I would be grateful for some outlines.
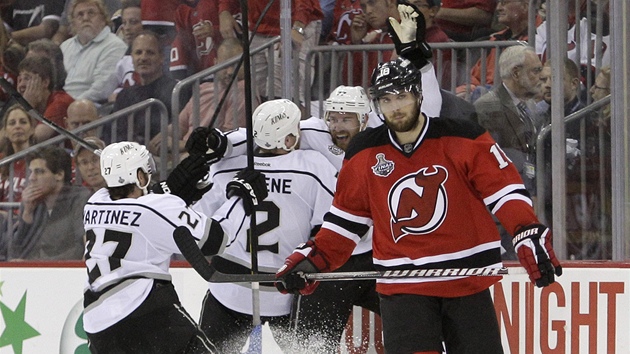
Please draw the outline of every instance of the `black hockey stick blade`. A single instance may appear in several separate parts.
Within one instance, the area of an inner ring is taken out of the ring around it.
[[[187,261],[204,280],[209,281],[213,275],[214,271],[201,251],[198,246],[195,239],[188,228],[184,226],[178,226],[173,233],[173,237],[176,244]]]

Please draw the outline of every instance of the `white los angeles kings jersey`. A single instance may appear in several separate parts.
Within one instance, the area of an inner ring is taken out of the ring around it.
[[[120,321],[135,310],[146,299],[153,285],[153,279],[171,280],[169,269],[171,256],[175,253],[180,254],[179,250],[173,239],[173,230],[179,226],[186,226],[198,241],[208,234],[207,228],[210,224],[206,216],[199,214],[186,206],[183,200],[171,194],[150,194],[137,198],[126,198],[112,201],[107,189],[103,188],[96,192],[88,201],[84,209],[84,222],[87,240],[85,256],[88,276],[85,292],[93,301],[87,302],[84,312],[84,328],[87,332],[94,333],[101,331]]]
[[[336,183],[336,169],[317,151],[296,150],[284,155],[261,157],[255,157],[255,168],[265,174],[269,195],[259,206],[256,214],[258,241],[258,268],[260,272],[273,273],[281,266],[298,244],[308,241],[313,228],[322,224],[324,215],[331,206]],[[225,203],[225,187],[238,171],[247,166],[247,156],[238,156],[233,158],[223,160],[211,167],[210,175],[215,186],[193,207],[220,223],[228,239],[226,248],[221,257],[249,269],[251,261],[248,238],[249,218],[242,219],[242,209],[233,207],[234,201],[241,202],[234,197]],[[252,313],[250,284],[226,284],[210,283],[209,287],[213,295],[225,306],[241,313]],[[261,316],[276,316],[289,314],[291,305],[291,296],[281,294],[274,288],[261,287]]]

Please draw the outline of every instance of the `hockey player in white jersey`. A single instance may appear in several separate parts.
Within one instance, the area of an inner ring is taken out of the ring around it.
[[[299,244],[307,241],[323,222],[323,217],[330,207],[335,188],[337,171],[319,152],[297,149],[300,138],[298,125],[301,113],[297,105],[288,100],[280,99],[266,102],[257,107],[253,115],[253,137],[257,147],[254,154],[255,168],[265,173],[269,196],[256,207],[256,221],[255,234],[258,238],[258,269],[260,273],[274,273],[282,264],[285,257]],[[222,160],[211,166],[210,173],[214,186],[193,208],[220,222],[229,238],[225,251],[212,259],[212,263],[219,272],[243,274],[251,272],[251,253],[248,236],[249,222],[235,224],[231,203],[225,200],[224,186],[233,178],[235,172],[245,167],[247,163],[246,155]],[[220,351],[227,353],[239,352],[252,329],[252,291],[249,283],[230,284],[222,283],[209,283],[209,290],[204,300],[200,326]],[[288,332],[293,295],[280,294],[272,285],[263,283],[260,287],[260,313],[262,322],[269,322],[274,333]],[[285,349],[293,344],[284,336],[277,336],[278,344]]]
[[[176,227],[187,227],[198,241],[201,250],[205,255],[215,254],[223,249],[226,241],[219,232],[217,237],[208,238],[213,223],[206,217],[187,207],[208,189],[197,189],[194,184],[208,173],[207,158],[201,155],[190,155],[177,166],[165,181],[158,184],[153,190],[160,193],[147,193],[155,168],[153,159],[146,147],[134,142],[112,143],[102,151],[100,160],[101,172],[107,184],[90,198],[84,209],[84,222],[87,239],[85,257],[88,274],[84,295],[84,308],[83,325],[88,337],[90,350],[94,353],[217,353],[215,348],[182,307],[172,283],[169,268],[171,256],[179,251],[173,239],[173,232]],[[238,200],[246,196],[238,194],[231,199]],[[262,175],[249,175],[254,178],[265,179]]]

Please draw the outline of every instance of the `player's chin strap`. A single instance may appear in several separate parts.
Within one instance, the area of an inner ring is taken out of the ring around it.
[[[152,175],[150,173],[146,173],[147,177],[147,183],[143,186],[140,185],[139,181],[136,181],[136,185],[142,190],[143,195],[147,195],[148,193],[148,187],[150,184]]]
[[[515,275],[528,274],[524,268],[516,267],[485,267],[481,268],[456,268],[434,269],[395,270],[379,271],[338,272],[324,273],[303,273],[302,275],[305,279],[313,281],[337,281],[383,279],[424,278],[431,277],[435,278],[446,277],[493,276]],[[174,230],[173,237],[182,254],[195,270],[208,282],[221,283],[254,282],[274,282],[278,280],[275,274],[230,274],[222,273],[213,268],[202,253],[188,228],[181,226]]]

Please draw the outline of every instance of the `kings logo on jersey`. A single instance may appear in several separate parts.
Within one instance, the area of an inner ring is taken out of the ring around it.
[[[443,166],[433,165],[431,171],[425,167],[414,173],[409,174],[399,179],[391,188],[388,195],[389,208],[391,217],[390,224],[392,235],[395,242],[408,235],[421,235],[430,233],[439,227],[446,217],[448,201],[444,185],[448,177],[448,172]]]

